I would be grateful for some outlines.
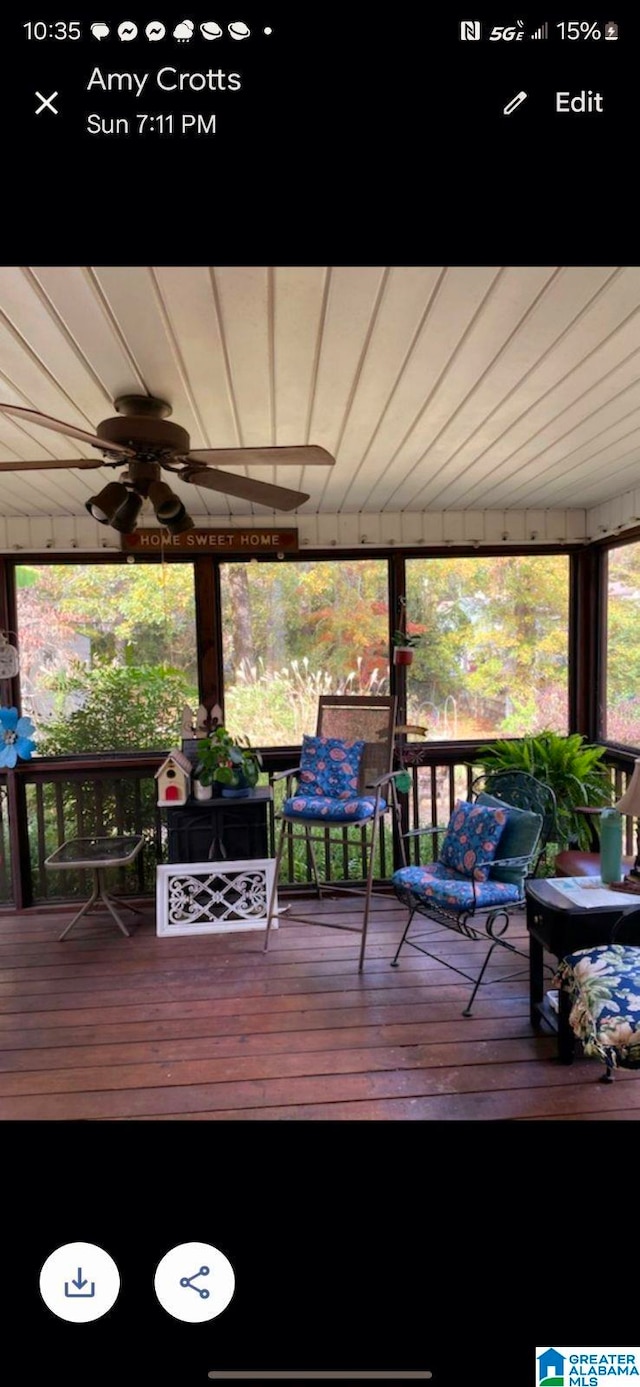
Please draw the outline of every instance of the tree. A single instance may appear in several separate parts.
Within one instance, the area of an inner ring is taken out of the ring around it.
[[[17,586],[18,634],[24,711],[33,714],[39,729],[38,750],[56,752],[155,747],[174,743],[181,727],[175,706],[179,688],[190,703],[197,702],[195,619],[192,564],[158,565],[101,564],[51,565],[20,567]],[[97,705],[101,696],[105,701],[104,713]]]
[[[416,720],[441,727],[443,709],[450,700],[458,708],[457,734],[532,732],[548,725],[564,732],[567,724],[568,572],[565,556],[531,555],[407,561],[407,613],[427,627],[427,635],[417,649],[409,679],[410,700]]]
[[[51,675],[51,686],[64,708],[46,722],[39,734],[38,749],[42,755],[63,755],[120,750],[165,750],[180,743],[182,710],[186,702],[193,701],[193,690],[182,672],[165,666],[119,666],[106,660],[96,662],[91,669],[77,662],[69,672]],[[63,711],[73,699],[78,704],[72,712]]]
[[[637,691],[640,684],[640,640],[638,636],[638,619],[640,612],[640,543],[636,542],[611,550],[608,556],[607,643],[606,666],[606,734],[610,739],[631,745],[640,745],[640,711],[637,699]]]

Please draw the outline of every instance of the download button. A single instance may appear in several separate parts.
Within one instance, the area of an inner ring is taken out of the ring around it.
[[[120,1277],[117,1266],[109,1254],[97,1245],[84,1242],[76,1242],[61,1246],[51,1253],[41,1268],[39,1286],[42,1298],[53,1314],[62,1319],[76,1323],[96,1320],[108,1312],[116,1301],[120,1288]]]

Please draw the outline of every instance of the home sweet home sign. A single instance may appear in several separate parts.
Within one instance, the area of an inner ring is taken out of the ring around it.
[[[298,529],[289,528],[257,529],[220,529],[196,528],[180,534],[172,535],[162,527],[155,528],[147,527],[121,536],[122,548],[129,552],[147,553],[160,552],[208,553],[254,555],[271,553],[278,555],[298,552]]]

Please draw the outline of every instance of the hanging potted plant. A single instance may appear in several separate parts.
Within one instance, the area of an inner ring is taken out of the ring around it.
[[[262,763],[261,754],[251,747],[247,737],[233,737],[219,724],[208,738],[198,741],[198,757],[195,769],[195,792],[197,797],[206,797],[198,792],[198,784],[208,788],[211,795],[214,786],[219,787],[219,793],[224,797],[247,797],[252,794],[258,781]]]
[[[404,631],[397,629],[392,638],[393,644],[393,661],[395,665],[410,665],[413,660],[414,650],[420,640],[420,635],[409,635]]]

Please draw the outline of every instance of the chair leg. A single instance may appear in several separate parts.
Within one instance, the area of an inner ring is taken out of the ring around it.
[[[319,900],[321,898],[321,887],[314,844],[310,832],[309,827],[305,825],[305,836],[308,858],[311,864],[316,892]]]
[[[473,982],[473,988],[468,1003],[461,1015],[470,1017],[472,1007],[479,987],[482,982],[485,972],[495,948],[502,943],[502,939],[495,939],[491,944],[479,973],[475,980],[469,975],[449,964],[444,964],[457,973]],[[418,907],[414,907],[410,912],[405,928],[394,957],[391,963],[390,967],[398,967],[398,960],[403,945],[408,941],[417,949],[426,956],[432,958],[438,963],[443,964],[443,960],[437,955],[432,954],[417,943],[407,940],[412,921]]]
[[[281,828],[276,854],[273,881],[268,905],[267,922],[265,934],[264,951],[267,952],[269,945],[269,938],[275,907],[280,867],[284,847],[286,827],[286,821],[282,821]]]
[[[369,856],[362,929],[362,936],[358,968],[358,972],[363,969],[372,890],[376,836],[378,817],[374,817],[371,829],[371,836],[369,848]]]
[[[395,955],[390,965],[392,967],[398,967],[399,965],[398,961],[400,953],[406,939],[413,919],[416,912],[416,907],[410,910],[409,916]]]
[[[479,974],[474,984],[473,989],[467,1007],[463,1010],[462,1015],[466,1017],[471,1016],[471,1009],[478,989],[482,981],[485,971],[493,952],[499,941],[495,941],[491,944]]]
[[[604,1083],[610,1083],[614,1081],[614,1075],[613,1066],[607,1063],[606,1067],[605,1074],[600,1077],[599,1082]]]

